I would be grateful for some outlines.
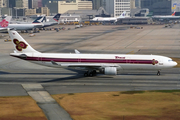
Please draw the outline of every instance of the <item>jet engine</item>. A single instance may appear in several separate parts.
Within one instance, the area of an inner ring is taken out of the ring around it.
[[[104,70],[104,74],[107,75],[117,75],[117,68],[115,67],[105,67]]]

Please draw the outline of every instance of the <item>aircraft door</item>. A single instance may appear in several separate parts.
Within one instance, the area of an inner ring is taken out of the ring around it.
[[[40,54],[38,57],[38,61],[41,61],[42,63],[42,56]]]
[[[158,62],[159,66],[163,66],[163,62],[162,59],[159,59]]]
[[[78,63],[81,63],[81,57],[79,55],[78,59]]]

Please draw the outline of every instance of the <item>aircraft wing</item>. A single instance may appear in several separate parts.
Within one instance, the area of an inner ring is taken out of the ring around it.
[[[63,67],[84,67],[91,68],[89,67],[94,68],[98,68],[111,67],[119,67],[119,65],[117,64],[113,64],[99,63],[67,63],[59,64],[53,61],[50,62],[54,65],[59,65]]]
[[[0,28],[0,31],[7,31],[7,28]]]
[[[7,30],[8,28],[4,28],[0,28],[0,32],[7,32]],[[15,28],[9,28],[9,29],[9,30],[13,30]]]

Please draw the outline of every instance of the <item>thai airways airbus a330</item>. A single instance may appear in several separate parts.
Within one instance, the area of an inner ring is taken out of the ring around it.
[[[12,31],[8,30],[11,39],[15,49],[14,53],[10,53],[11,56],[19,58],[28,61],[47,66],[56,67],[57,67],[79,68],[87,71],[84,74],[84,76],[95,76],[97,71],[100,71],[107,75],[116,75],[117,71],[124,70],[153,70],[157,71],[157,75],[160,75],[160,70],[173,67],[177,65],[177,63],[170,58],[168,57],[157,55],[136,55],[116,54],[84,54],[77,52],[73,54],[59,53],[42,53],[37,51],[30,46],[18,33],[18,32],[12,30]]]

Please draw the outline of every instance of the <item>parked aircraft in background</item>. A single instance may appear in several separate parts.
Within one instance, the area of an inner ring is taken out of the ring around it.
[[[8,26],[6,25],[9,24],[10,20],[11,22],[12,16],[7,16],[7,17],[3,19],[0,23],[0,31],[2,32],[7,31],[7,28],[2,28],[4,27]],[[2,27],[1,28],[1,26],[2,26]]]
[[[92,21],[102,22],[106,22],[110,21],[117,22],[118,19],[125,18],[126,12],[125,10],[119,17],[96,17],[91,20]]]
[[[175,13],[177,12],[173,11],[175,12],[171,15],[167,15],[163,16],[159,15],[152,16],[152,18],[163,19],[171,19],[175,18],[177,18],[175,19],[180,18],[180,16],[175,16]]]
[[[36,24],[30,23],[32,24],[11,24],[9,23],[10,21],[8,16],[0,22],[0,31],[7,31],[7,28],[17,30],[32,30],[34,28],[39,28],[43,26],[42,22],[40,25],[40,23]]]
[[[158,71],[156,75],[160,75],[160,70],[167,68],[170,68],[177,65],[178,64],[171,59],[171,58],[163,56],[155,55],[136,55],[116,54],[83,54],[76,50],[74,54],[58,53],[43,53],[39,52],[34,49],[15,31],[8,30],[9,34],[15,49],[14,53],[10,53],[11,56],[15,57],[32,62],[42,65],[53,67],[66,67],[70,68],[86,70],[87,72],[84,73],[84,76],[95,76],[97,71],[101,72],[107,75],[116,75],[117,71],[124,70],[153,70]]]
[[[39,23],[43,23],[43,27],[47,27],[52,26],[58,24],[61,14],[57,14],[51,19],[53,20],[48,20],[47,22],[46,17],[47,16],[42,16],[38,17],[34,22],[33,20],[33,23],[38,24]]]

